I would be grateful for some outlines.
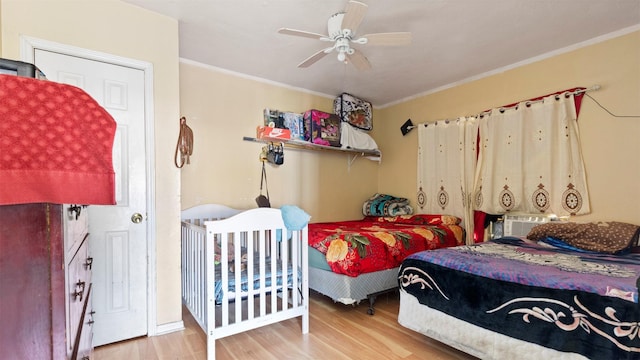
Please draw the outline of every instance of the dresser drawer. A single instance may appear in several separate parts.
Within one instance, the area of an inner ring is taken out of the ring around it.
[[[69,354],[73,352],[76,345],[76,339],[83,325],[83,318],[85,309],[88,303],[91,283],[91,269],[92,261],[88,251],[88,233],[81,241],[77,251],[68,263],[68,280],[67,284],[68,306],[68,333],[67,350]]]
[[[72,354],[71,360],[87,360],[92,358],[92,340],[93,334],[92,330],[93,318],[93,314],[91,296],[92,285],[89,285],[87,296],[84,306],[83,315],[75,342],[74,348]]]
[[[88,209],[85,205],[65,204],[63,207],[63,213],[65,241],[65,251],[69,254],[74,254],[84,239],[88,231],[88,215],[87,217]]]

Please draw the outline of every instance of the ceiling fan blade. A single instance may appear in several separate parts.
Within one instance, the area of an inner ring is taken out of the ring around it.
[[[304,37],[316,39],[319,39],[326,38],[326,35],[319,34],[305,31],[286,28],[282,28],[277,31],[281,34],[290,35]]]
[[[369,70],[371,69],[371,65],[367,58],[359,51],[355,49],[353,50],[355,50],[352,55],[347,54],[346,57],[347,55],[348,62],[352,63],[357,69],[362,70]]]
[[[368,6],[364,3],[352,0],[348,2],[344,15],[342,22],[342,29],[350,29],[352,34],[355,34],[366,13]]]
[[[411,43],[412,36],[410,32],[393,32],[391,33],[379,33],[363,35],[362,38],[366,38],[367,40],[366,44],[370,45],[379,46],[405,46]]]
[[[309,57],[299,64],[298,65],[299,68],[306,68],[313,64],[324,57],[325,56],[330,52],[329,49],[333,49],[332,47],[328,47],[330,48],[323,49],[315,53]]]

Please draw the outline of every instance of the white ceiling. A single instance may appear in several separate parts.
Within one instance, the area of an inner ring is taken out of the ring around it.
[[[358,71],[352,65],[339,62],[333,52],[307,69],[296,68],[298,64],[317,51],[326,47],[327,43],[314,39],[278,34],[277,29],[284,27],[326,34],[327,19],[334,13],[344,10],[347,0],[124,0],[129,3],[178,19],[179,25],[180,57],[203,64],[331,96],[335,96],[344,91],[368,100],[377,106],[384,106],[460,82],[528,62],[615,34],[640,29],[640,0],[360,0],[368,5],[368,10],[357,34],[407,31],[412,33],[412,44],[404,47],[353,45],[366,55],[372,65],[370,71]]]

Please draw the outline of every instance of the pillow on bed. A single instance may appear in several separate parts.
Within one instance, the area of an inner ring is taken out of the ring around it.
[[[388,216],[409,215],[413,213],[413,209],[409,204],[409,200],[405,198],[393,197],[395,196],[384,194],[376,194],[363,203],[363,216]]]
[[[441,224],[452,225],[457,225],[461,223],[461,219],[455,216],[447,215],[419,214],[413,215],[403,215],[390,217],[386,216],[369,216],[364,219],[366,220],[380,222],[393,223],[417,225],[437,225]]]
[[[638,245],[638,239],[640,235],[640,227],[635,225],[619,222],[610,222],[584,223],[560,222],[551,222],[534,226],[526,237],[531,240],[538,241],[543,240],[549,237],[560,240],[570,245],[580,249],[604,253],[615,254],[628,250],[633,247]]]

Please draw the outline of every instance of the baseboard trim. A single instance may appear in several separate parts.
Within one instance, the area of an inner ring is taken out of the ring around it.
[[[184,322],[181,320],[176,322],[164,324],[156,326],[156,331],[154,335],[155,336],[163,335],[166,334],[178,331],[184,330]]]

